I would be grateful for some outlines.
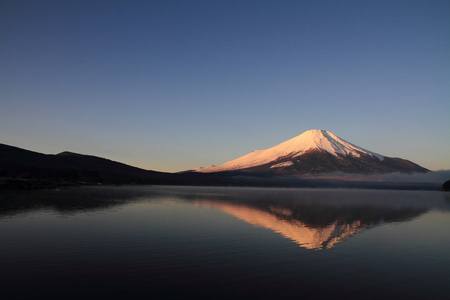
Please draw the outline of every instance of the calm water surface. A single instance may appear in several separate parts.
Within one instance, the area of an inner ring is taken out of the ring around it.
[[[450,194],[435,191],[392,191],[370,190],[173,187],[149,186],[145,187],[90,187],[64,190],[6,193],[0,194],[0,289],[2,299],[35,299],[39,298],[68,299],[187,299],[191,298],[262,299],[335,299],[345,297],[372,299],[450,299]]]

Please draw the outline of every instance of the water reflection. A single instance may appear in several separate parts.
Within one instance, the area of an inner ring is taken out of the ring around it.
[[[33,298],[52,299],[64,294],[65,299],[92,299],[130,298],[134,299],[273,298],[344,299],[348,298],[445,299],[449,292],[447,276],[450,272],[449,252],[450,204],[448,194],[429,191],[400,191],[296,189],[175,187],[167,186],[133,187],[89,187],[56,191],[38,191],[15,193],[0,193],[0,235],[2,239],[0,250],[0,287],[3,299],[29,299],[32,291]],[[340,243],[356,234],[380,224],[388,224],[345,243]],[[308,249],[332,249],[332,251],[315,251],[298,248],[297,244]],[[389,223],[404,222],[393,227]]]
[[[151,202],[167,199],[175,199],[184,203],[220,210],[250,224],[272,230],[291,240],[300,246],[309,249],[328,249],[357,233],[384,223],[403,222],[417,217],[431,209],[449,210],[447,194],[442,202],[443,196],[430,198],[431,192],[427,193],[400,191],[333,190],[217,188],[185,187],[109,187],[101,188],[90,187],[58,191],[41,191],[0,194],[0,218],[38,210],[55,211],[60,214],[74,214],[82,212],[103,211],[141,201]]]
[[[11,192],[0,193],[0,218],[3,216],[12,216],[29,212],[46,210],[55,211],[62,214],[74,214],[84,212],[102,211],[103,210],[123,205],[146,198],[153,198],[155,193],[150,188],[135,187],[83,187],[81,188],[72,188],[60,190],[47,190]]]
[[[243,204],[223,201],[203,200],[196,200],[197,204],[207,207],[221,210],[255,226],[263,227],[274,231],[291,240],[303,248],[320,250],[328,249],[359,232],[366,230],[376,225],[388,222],[400,222],[410,220],[424,213],[428,209],[409,206],[403,207],[396,207],[373,205],[348,205],[341,207],[321,203],[309,204],[283,201],[275,202],[262,201]]]

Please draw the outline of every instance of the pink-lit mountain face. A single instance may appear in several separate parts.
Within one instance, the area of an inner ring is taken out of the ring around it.
[[[264,172],[287,175],[299,175],[308,173],[312,174],[338,172],[362,174],[399,172],[404,173],[427,172],[428,170],[410,161],[404,159],[387,157],[365,149],[350,143],[325,130],[309,130],[300,135],[271,148],[264,150],[258,150],[218,166],[210,166],[203,168],[199,168],[192,170],[197,172],[208,173],[231,171]]]

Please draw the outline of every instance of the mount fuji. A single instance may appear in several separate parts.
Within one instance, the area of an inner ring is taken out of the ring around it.
[[[427,172],[428,170],[410,161],[403,159],[384,156],[352,144],[325,130],[309,130],[300,135],[271,148],[264,150],[258,150],[218,166],[211,165],[211,166],[193,169],[194,172],[209,173],[238,171],[241,172],[258,172],[271,173],[283,175],[292,175],[313,174],[337,172],[363,174],[370,174],[374,173],[378,174],[398,172],[402,173]]]

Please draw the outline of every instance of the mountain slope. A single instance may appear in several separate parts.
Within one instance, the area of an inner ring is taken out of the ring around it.
[[[35,152],[8,145],[0,144],[0,177],[7,178],[19,178],[23,179],[50,180],[58,182],[75,182],[98,183],[155,183],[170,179],[171,174],[167,173],[145,170],[103,158],[87,155],[65,152],[55,155]]]
[[[35,152],[4,144],[0,144],[0,189],[32,189],[51,188],[84,184],[158,184],[181,185],[229,185],[234,184],[239,185],[239,181],[215,174],[191,173],[168,173],[142,169],[104,158],[70,152],[64,152],[54,155]]]
[[[210,166],[203,168],[193,169],[197,172],[210,173],[228,171],[238,171],[267,172],[288,175],[293,175],[309,173],[322,173],[340,171],[347,173],[380,173],[401,172],[405,173],[418,172],[425,172],[429,170],[404,159],[387,157],[367,150],[350,143],[325,130],[309,130],[298,136],[271,148],[264,150],[255,151],[236,159],[218,166]]]

